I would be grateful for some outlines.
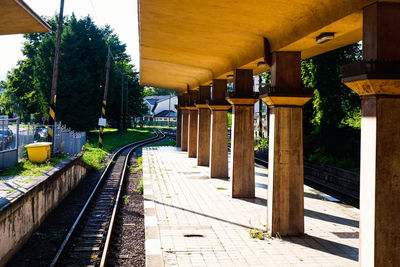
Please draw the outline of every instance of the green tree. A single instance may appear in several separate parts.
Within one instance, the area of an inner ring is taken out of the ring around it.
[[[125,72],[130,79],[130,95],[135,96],[129,99],[129,105],[132,114],[140,114],[144,108],[137,102],[142,99],[143,89],[138,82],[138,73],[134,71],[134,66],[129,64],[131,58],[126,53],[126,45],[121,42],[118,37],[109,26],[98,28],[88,16],[78,20],[74,15],[65,18],[66,25],[62,34],[57,93],[56,120],[61,121],[69,127],[76,130],[88,130],[97,127],[97,119],[100,115],[102,102],[105,76],[105,65],[107,57],[107,45],[111,48],[113,55],[110,77],[107,111],[106,115],[109,122],[118,121],[120,117],[120,108],[121,71]],[[22,51],[26,58],[18,63],[17,67],[8,74],[6,92],[0,102],[9,113],[17,102],[25,117],[31,114],[36,114],[39,120],[43,115],[48,117],[49,103],[57,28],[57,16],[48,20],[53,31],[47,33],[31,34],[24,35],[26,41]]]
[[[172,94],[175,95],[176,93],[175,91],[171,90],[158,88],[152,87],[146,87],[144,91],[144,95],[145,97],[150,96],[155,96],[168,95]]]
[[[350,168],[358,166],[359,159],[360,113],[361,108],[359,96],[341,82],[340,66],[359,60],[361,56],[360,44],[354,44],[302,61],[302,78],[305,85],[314,88],[314,99],[305,105],[303,114],[305,139],[305,152],[313,159],[325,161],[329,163],[336,160],[345,162],[344,167]]]

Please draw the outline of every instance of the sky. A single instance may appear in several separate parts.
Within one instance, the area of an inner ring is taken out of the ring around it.
[[[127,54],[131,56],[132,62],[139,70],[139,47],[137,9],[137,0],[65,0],[64,9],[64,15],[71,15],[73,12],[78,18],[86,16],[89,14],[94,21],[96,25],[101,27],[107,24],[111,26],[119,37],[121,41],[127,45]],[[21,33],[20,35],[0,35],[0,80],[5,80],[7,72],[16,66],[18,60],[23,59],[22,50],[23,37]],[[52,16],[59,13],[60,5],[60,0],[24,0],[25,3],[32,8],[34,12],[41,16]]]

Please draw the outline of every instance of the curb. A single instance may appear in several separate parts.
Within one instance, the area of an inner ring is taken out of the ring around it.
[[[161,244],[160,239],[159,228],[156,213],[155,199],[154,194],[152,188],[152,182],[150,172],[148,153],[148,148],[143,148],[142,152],[143,162],[143,188],[144,214],[145,236],[145,253],[146,261],[145,266],[150,267],[157,267],[164,266],[162,255]]]

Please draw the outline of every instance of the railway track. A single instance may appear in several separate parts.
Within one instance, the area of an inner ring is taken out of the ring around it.
[[[91,194],[57,252],[50,266],[105,266],[112,232],[118,206],[120,202],[122,188],[129,158],[133,151],[144,145],[162,140],[166,137],[161,131],[157,131],[153,137],[127,145],[119,149],[113,156],[110,162],[105,169]]]
[[[330,173],[326,168],[309,166],[311,165],[306,163],[304,165],[304,184],[318,190],[335,198],[345,203],[353,206],[359,208],[359,197],[358,193],[354,189],[354,185],[350,185],[346,186],[346,184],[350,184],[352,180],[345,176],[357,176],[357,174],[344,170],[340,170],[341,175],[334,174]],[[268,162],[258,157],[255,157],[255,162],[259,164],[268,168]],[[353,177],[353,181],[357,179]]]

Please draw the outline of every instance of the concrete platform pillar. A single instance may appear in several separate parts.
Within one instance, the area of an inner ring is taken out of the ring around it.
[[[183,96],[181,95],[179,95],[178,98],[178,103],[175,107],[177,111],[177,117],[176,134],[176,147],[181,147],[181,134],[182,116],[182,111],[181,107],[183,100],[182,101]]]
[[[187,151],[188,149],[188,116],[189,112],[186,108],[186,104],[187,106],[189,101],[189,96],[188,94],[184,94],[182,100],[183,98],[183,102],[181,107],[180,108],[182,113],[181,124],[181,150],[183,151]]]
[[[398,266],[400,262],[400,147],[400,30],[400,3],[376,3],[363,8],[363,61],[347,65],[342,67],[343,82],[361,96],[362,102],[360,187],[360,242],[359,257],[361,266]]]
[[[210,147],[210,178],[229,178],[228,169],[228,136],[227,113],[231,106],[225,99],[225,94],[227,91],[227,81],[223,79],[214,79],[213,82],[211,96],[208,106],[211,111]]]
[[[185,108],[189,110],[188,121],[189,119],[188,128],[188,157],[193,158],[197,157],[197,136],[198,112],[197,108],[194,104],[198,99],[199,91],[197,90],[190,90],[189,93],[189,104],[190,105]]]
[[[281,236],[292,235],[298,235],[304,233],[304,197],[303,188],[304,184],[303,153],[302,107],[312,96],[312,90],[308,89],[302,88],[301,73],[301,52],[274,52],[272,55],[271,78],[271,86],[262,88],[260,92],[260,98],[269,105],[270,110],[269,147],[269,161],[268,204],[267,224],[271,235],[276,235],[278,232]]]
[[[199,86],[199,100],[195,104],[198,109],[198,123],[197,146],[197,166],[209,166],[210,146],[210,126],[211,112],[206,103],[210,98],[210,86]]]
[[[253,93],[253,81],[252,70],[238,69],[234,73],[234,91],[229,93],[227,101],[233,105],[231,143],[231,162],[232,166],[231,171],[231,196],[235,198],[253,198],[255,194],[254,159],[254,105],[258,100],[258,93]]]

